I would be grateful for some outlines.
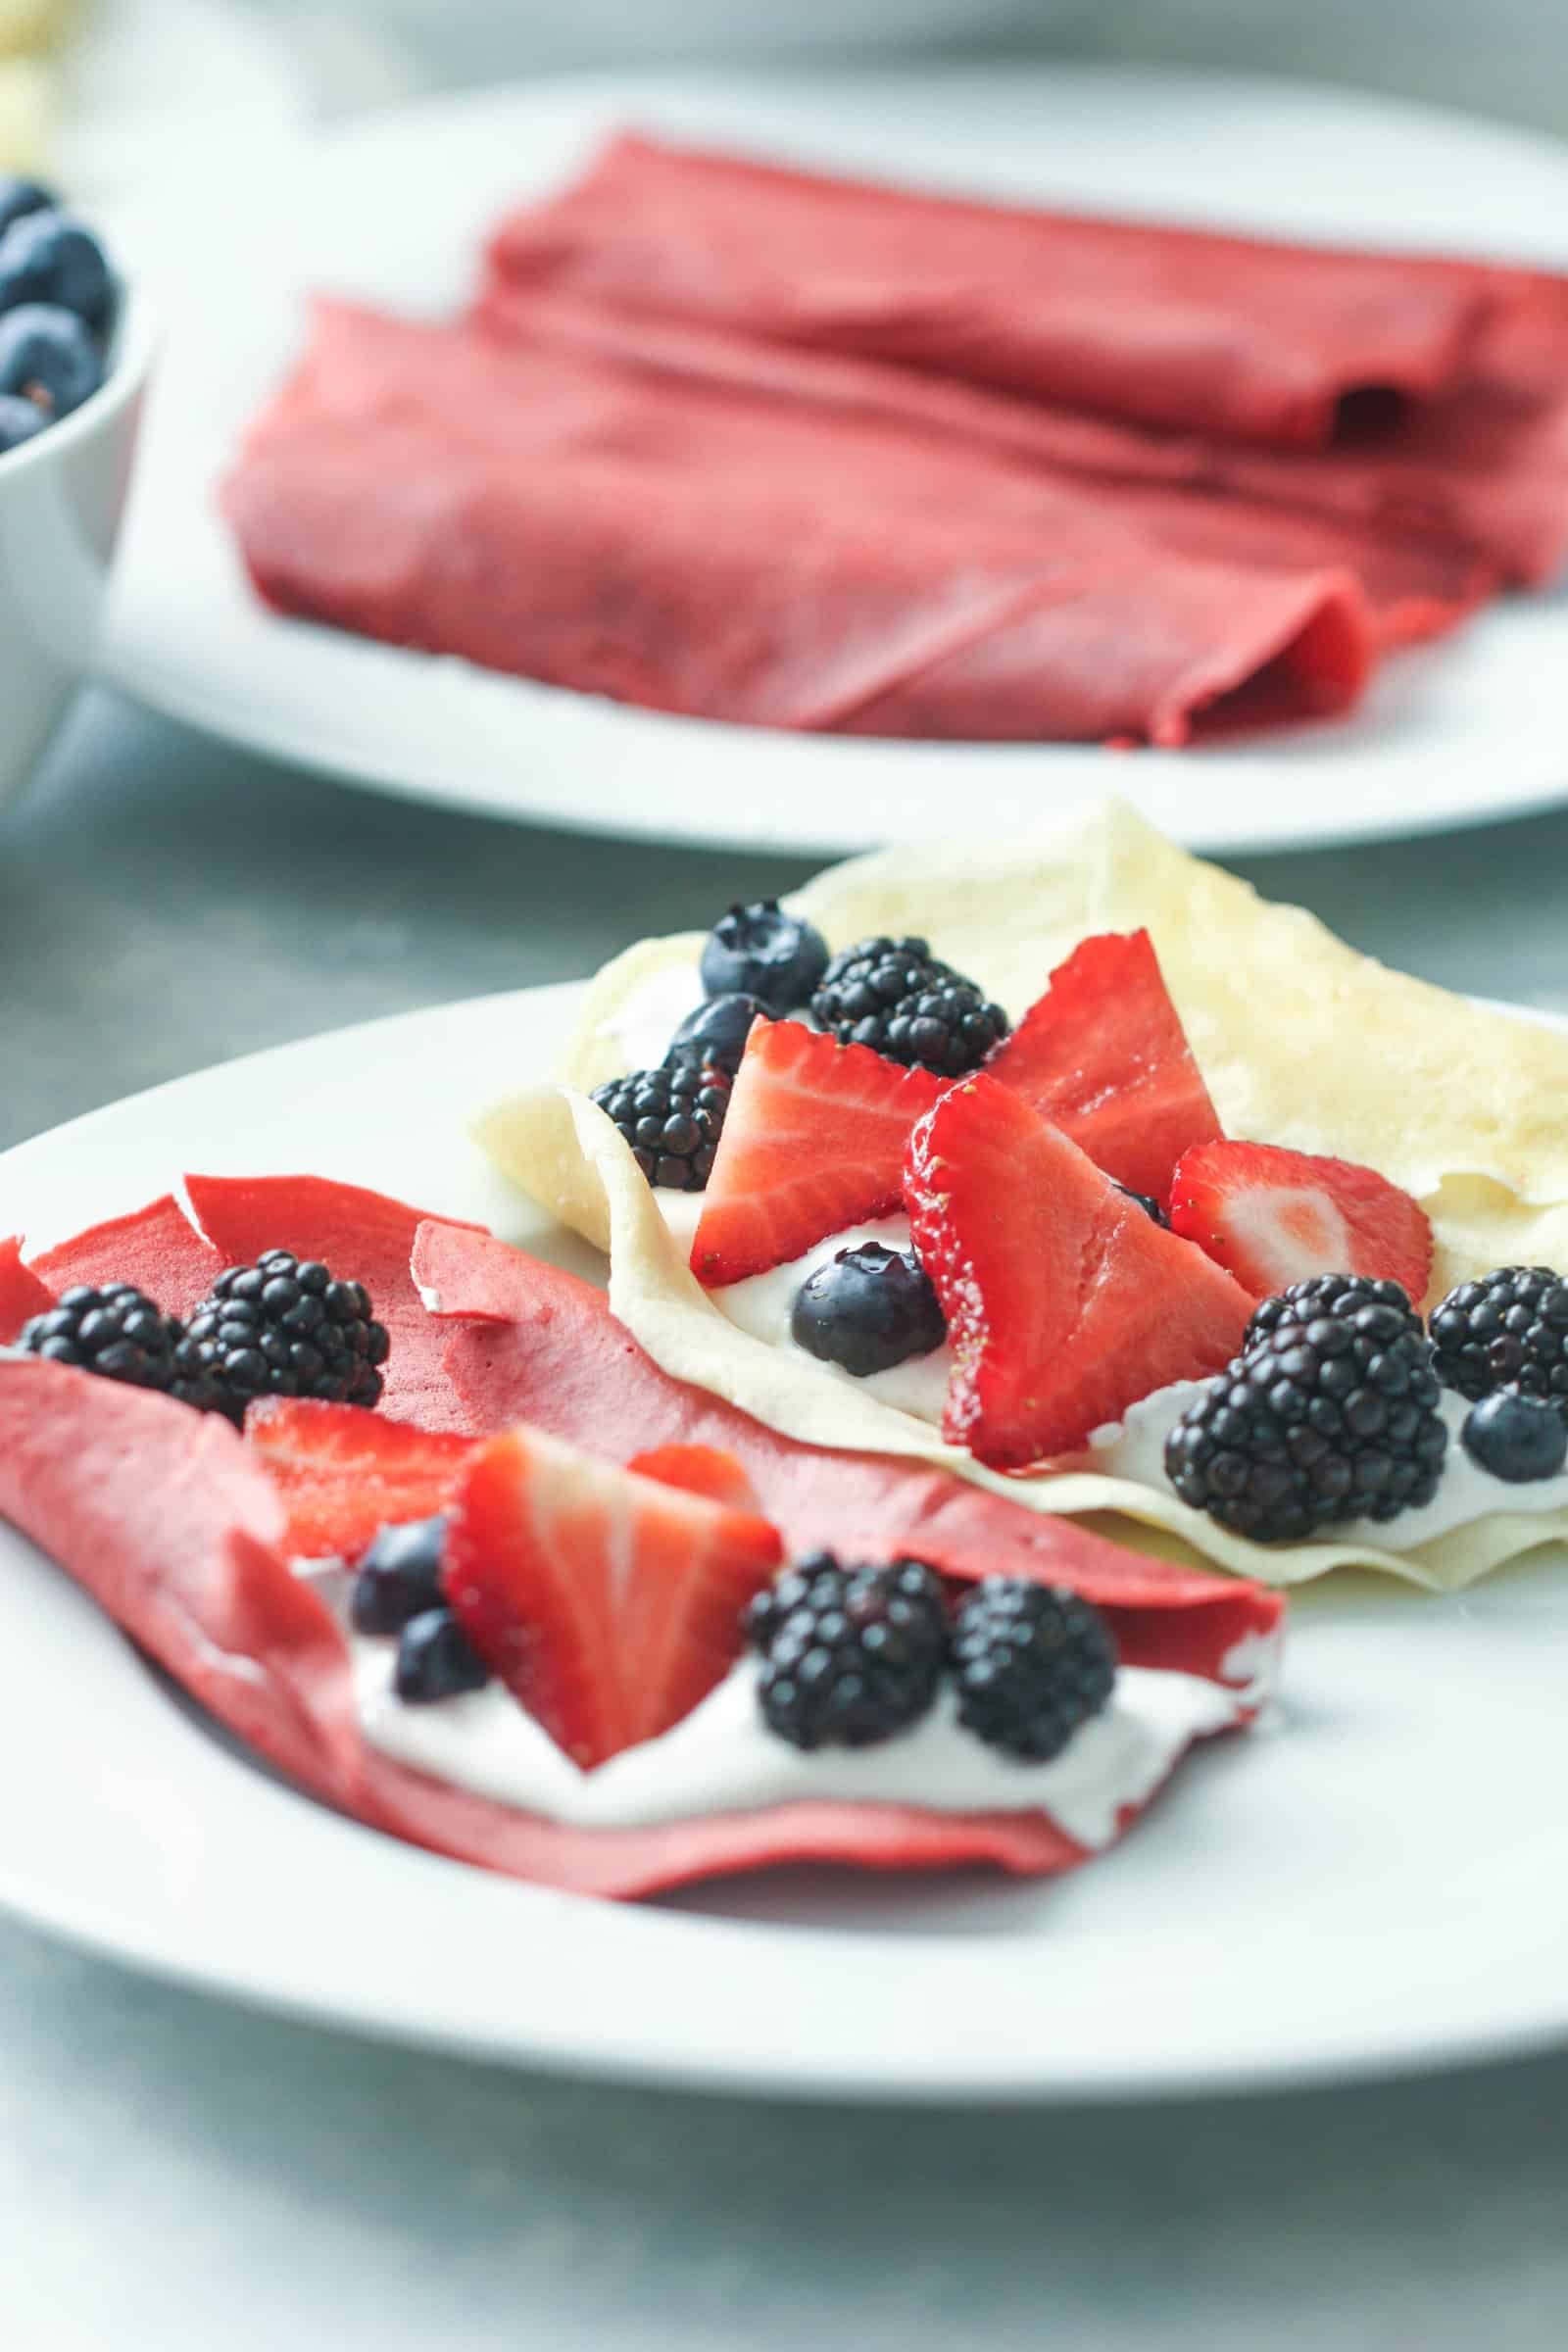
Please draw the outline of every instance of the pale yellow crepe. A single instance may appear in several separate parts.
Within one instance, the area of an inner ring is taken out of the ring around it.
[[[1178,850],[1115,802],[1006,854],[963,849],[881,853],[829,869],[791,901],[838,947],[868,934],[916,932],[1018,1016],[1042,992],[1052,971],[1087,934],[1147,926],[1227,1132],[1370,1164],[1424,1201],[1439,1245],[1433,1294],[1504,1262],[1568,1264],[1568,1036],[1478,1007],[1351,951],[1303,910],[1263,902],[1245,884]],[[700,934],[638,945],[600,973],[563,1063],[564,1085],[502,1102],[479,1120],[476,1138],[510,1179],[610,1255],[613,1310],[667,1372],[716,1392],[775,1428],[808,1443],[921,1456],[1042,1511],[1091,1516],[1110,1534],[1168,1552],[1173,1542],[1229,1569],[1287,1585],[1352,1562],[1445,1589],[1465,1585],[1511,1556],[1568,1533],[1568,1514],[1496,1513],[1401,1554],[1338,1541],[1265,1547],[1231,1535],[1167,1493],[1098,1475],[998,1480],[928,1428],[798,1356],[741,1333],[695,1282],[622,1139],[583,1092],[627,1066],[617,1019],[661,971],[691,969],[695,1004]]]

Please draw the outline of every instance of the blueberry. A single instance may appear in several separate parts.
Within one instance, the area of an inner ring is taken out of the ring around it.
[[[1568,1459],[1568,1427],[1553,1403],[1503,1388],[1475,1404],[1463,1423],[1460,1443],[1482,1469],[1507,1483],[1526,1483],[1557,1476]]]
[[[750,1030],[757,1017],[768,1009],[754,996],[739,993],[712,997],[685,1017],[677,1029],[663,1062],[668,1069],[692,1061],[718,1066],[733,1075],[738,1069]]]
[[[447,1520],[439,1516],[381,1528],[358,1564],[350,1610],[352,1622],[357,1631],[368,1635],[399,1634],[416,1616],[442,1605],[441,1574]]]
[[[103,364],[97,345],[80,320],[68,311],[44,304],[26,304],[0,316],[0,393],[24,395],[42,410],[46,418],[64,416],[83,403],[103,381]]]
[[[1112,1180],[1116,1190],[1143,1209],[1152,1222],[1162,1227],[1169,1227],[1169,1218],[1156,1198],[1143,1194]]]
[[[30,212],[11,223],[0,238],[0,311],[34,302],[55,305],[72,313],[92,328],[101,329],[107,323],[114,301],[113,279],[101,246],[85,227],[66,215],[52,210]]]
[[[807,1351],[861,1379],[931,1351],[944,1344],[947,1326],[933,1287],[912,1253],[893,1251],[873,1242],[843,1250],[808,1276],[797,1294],[791,1316],[791,1336]]]
[[[57,200],[53,192],[38,182],[29,178],[6,174],[0,176],[0,237],[18,220],[37,213],[56,210]]]
[[[0,395],[0,453],[8,452],[32,437],[48,423],[49,418],[37,404],[20,396]]]
[[[395,1695],[406,1704],[429,1704],[483,1689],[490,1675],[449,1608],[430,1608],[414,1617],[402,1631],[394,1671]]]
[[[733,906],[712,930],[703,950],[700,968],[704,991],[711,999],[741,993],[756,997],[769,1012],[784,1013],[805,1004],[822,977],[828,963],[827,944],[812,926],[783,912],[775,899]]]

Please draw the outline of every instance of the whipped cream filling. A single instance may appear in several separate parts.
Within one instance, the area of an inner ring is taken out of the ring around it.
[[[1445,1389],[1438,1408],[1449,1431],[1449,1442],[1435,1496],[1428,1505],[1407,1509],[1386,1522],[1363,1517],[1323,1528],[1324,1541],[1362,1542],[1387,1551],[1407,1551],[1483,1517],[1503,1512],[1534,1514],[1568,1509],[1568,1470],[1552,1478],[1516,1485],[1496,1478],[1477,1463],[1461,1445],[1459,1433],[1470,1406],[1467,1400]],[[1187,1407],[1204,1393],[1204,1382],[1179,1382],[1157,1391],[1131,1407],[1118,1423],[1106,1425],[1092,1433],[1082,1466],[1152,1488],[1169,1490],[1163,1463],[1165,1440]]]
[[[1107,1709],[1079,1730],[1059,1756],[1042,1765],[1010,1759],[960,1729],[951,1691],[910,1731],[870,1748],[798,1751],[766,1730],[757,1700],[758,1662],[748,1657],[671,1731],[583,1772],[502,1685],[425,1706],[404,1704],[391,1690],[395,1643],[350,1635],[358,1716],[366,1741],[410,1768],[490,1798],[582,1829],[624,1829],[807,1801],[911,1806],[943,1812],[1043,1811],[1076,1843],[1093,1850],[1111,1841],[1123,1808],[1147,1801],[1193,1740],[1235,1727],[1272,1686],[1273,1654],[1237,1659],[1241,1689],[1175,1672],[1123,1667]]]

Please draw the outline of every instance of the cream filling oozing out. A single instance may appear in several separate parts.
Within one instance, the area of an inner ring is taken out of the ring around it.
[[[364,1738],[380,1751],[432,1778],[584,1830],[629,1828],[807,1801],[911,1806],[942,1812],[1042,1811],[1078,1844],[1096,1849],[1112,1839],[1122,1807],[1141,1804],[1159,1787],[1191,1741],[1233,1727],[1268,1692],[1274,1653],[1236,1659],[1241,1689],[1175,1672],[1123,1667],[1107,1709],[1078,1731],[1060,1755],[1045,1765],[1011,1760],[960,1728],[950,1692],[912,1730],[871,1748],[798,1751],[766,1730],[758,1704],[756,1660],[745,1659],[679,1725],[586,1773],[576,1766],[502,1685],[425,1706],[401,1703],[390,1687],[395,1643],[351,1635],[357,1706]]]

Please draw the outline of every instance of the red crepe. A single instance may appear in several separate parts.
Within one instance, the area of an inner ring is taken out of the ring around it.
[[[1370,391],[1426,400],[1459,382],[1490,308],[1484,285],[1411,270],[1397,259],[1005,208],[812,174],[624,135],[562,195],[516,213],[494,237],[492,263],[502,276],[677,316],[709,319],[772,339],[881,358],[1152,424],[1305,446],[1329,443],[1347,407]]]
[[[679,1382],[662,1370],[612,1314],[603,1292],[471,1230],[430,1223],[419,1230],[414,1259],[416,1278],[459,1324],[447,1350],[447,1371],[475,1428],[489,1430],[519,1420],[621,1460],[665,1443],[714,1447],[735,1456],[794,1554],[827,1546],[850,1556],[888,1557],[906,1549],[949,1575],[970,1578],[1002,1571],[1073,1587],[1107,1613],[1125,1662],[1226,1679],[1226,1659],[1247,1637],[1273,1632],[1283,1616],[1280,1596],[1260,1587],[1127,1551],[1074,1521],[1039,1515],[937,1469],[897,1459],[809,1447],[780,1435],[710,1393]]]
[[[22,1261],[20,1242],[14,1238],[0,1239],[0,1347],[14,1344],[27,1320],[54,1305],[56,1295]]]
[[[116,1281],[131,1282],[167,1311],[185,1317],[203,1297],[225,1262],[196,1231],[172,1195],[167,1195],[143,1208],[99,1224],[39,1256],[32,1264],[33,1275],[56,1295],[77,1284],[100,1285]]]
[[[225,490],[226,507],[259,590],[280,610],[566,686],[697,715],[774,727],[990,740],[1186,740],[1196,723],[1330,713],[1353,703],[1368,674],[1375,629],[1355,579],[1344,568],[1271,566],[1188,557],[1095,486],[1010,457],[843,411],[765,401],[720,382],[666,375],[549,340],[518,349],[482,330],[413,326],[325,303],[306,361],[254,430]]]
[[[33,1539],[212,1713],[310,1791],[369,1825],[459,1859],[576,1892],[628,1896],[721,1873],[808,1857],[902,1871],[982,1861],[1032,1874],[1072,1867],[1087,1854],[1041,1814],[947,1815],[901,1807],[805,1803],[621,1832],[574,1830],[464,1791],[397,1765],[364,1743],[356,1721],[348,1648],[318,1595],[293,1575],[283,1554],[284,1508],[258,1457],[226,1424],[157,1396],[29,1357],[0,1361],[0,1514]],[[997,1517],[1027,1518],[1003,1502],[967,1519],[953,1482],[869,1461],[884,1494],[900,1478],[925,1499],[903,1516],[933,1563],[971,1576],[1000,1563],[1104,1592],[1126,1655],[1222,1677],[1227,1653],[1246,1634],[1273,1630],[1282,1612],[1277,1594],[1139,1560],[1088,1536],[1055,1551],[1000,1548]],[[556,1359],[533,1366],[556,1387],[577,1365],[572,1409],[623,1457],[657,1421],[657,1443],[685,1438],[690,1393],[656,1372],[590,1289],[519,1258],[469,1228],[425,1224],[419,1244],[448,1285],[484,1294],[476,1312],[492,1318],[526,1306],[555,1338]],[[255,1235],[310,1250],[331,1236],[346,1265],[387,1277],[394,1236],[413,1212],[377,1195],[309,1179],[193,1181],[205,1221],[230,1244]],[[192,1271],[190,1228],[179,1234],[166,1200],[50,1254],[59,1267],[101,1266],[109,1235],[149,1280]],[[779,1469],[791,1453],[811,1474],[853,1458],[817,1454],[760,1431],[749,1449],[760,1476],[805,1519],[807,1478]],[[420,1335],[406,1268],[398,1340],[420,1357],[425,1395],[432,1339],[456,1354],[475,1332],[503,1342],[519,1328],[492,1320]],[[11,1246],[0,1250],[0,1307],[36,1309],[48,1295]],[[454,1394],[443,1425],[479,1417]],[[585,1380],[577,1353],[591,1325],[593,1376]]]

